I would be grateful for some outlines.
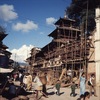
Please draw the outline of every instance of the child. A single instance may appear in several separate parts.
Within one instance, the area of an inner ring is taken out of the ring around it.
[[[84,100],[84,95],[83,94],[79,96],[81,97],[76,100]]]
[[[84,100],[90,100],[90,94],[87,90],[84,94]]]
[[[59,97],[60,93],[60,90],[61,84],[59,80],[57,80],[57,82],[55,86],[56,90],[56,93]]]
[[[75,82],[72,82],[71,87],[71,91],[70,96],[74,96],[72,97],[76,96],[75,91],[76,87]]]
[[[92,89],[94,92],[94,96],[97,97],[96,92],[96,79],[94,74],[92,74],[89,81],[90,81],[90,85],[88,84],[90,87],[90,94],[92,97]]]

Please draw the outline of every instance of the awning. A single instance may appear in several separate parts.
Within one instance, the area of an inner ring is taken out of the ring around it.
[[[0,73],[10,73],[15,69],[12,69],[0,68]]]

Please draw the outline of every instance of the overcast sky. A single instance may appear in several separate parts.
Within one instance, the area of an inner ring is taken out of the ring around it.
[[[10,51],[13,53],[12,58],[15,59],[15,54],[16,56],[16,60],[19,61],[23,62],[29,54],[28,53],[32,47],[39,47],[41,48],[47,44],[53,39],[49,37],[48,38],[48,34],[54,30],[55,28],[54,24],[60,17],[64,17],[64,15],[66,7],[70,5],[71,0],[0,0],[0,25],[6,28],[6,32],[8,35],[3,41],[3,43],[9,47],[9,51]]]

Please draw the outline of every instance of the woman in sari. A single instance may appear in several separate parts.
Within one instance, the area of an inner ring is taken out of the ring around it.
[[[80,95],[84,94],[85,92],[85,84],[86,82],[85,73],[83,72],[80,78],[80,84],[79,82],[80,86]]]

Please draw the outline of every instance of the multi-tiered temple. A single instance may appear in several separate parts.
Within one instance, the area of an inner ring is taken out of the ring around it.
[[[35,53],[29,58],[33,57],[34,59],[30,59],[31,64],[30,65],[34,67],[34,70],[38,68],[38,71],[41,70],[47,71],[49,74],[50,70],[54,78],[59,78],[61,75],[62,72],[65,67],[67,71],[70,68],[73,72],[73,77],[78,76],[78,72],[82,67],[87,74],[88,69],[88,65],[90,62],[91,64],[90,59],[92,55],[92,52],[90,56],[90,49],[93,48],[94,48],[92,42],[91,38],[90,37],[94,35],[92,34],[87,34],[83,33],[79,27],[77,25],[76,21],[68,18],[66,17],[62,18],[61,18],[55,23],[56,29],[48,35],[48,36],[53,38],[51,42],[45,46],[37,53],[34,51]],[[33,56],[34,54],[34,57]]]
[[[8,47],[7,46],[3,44],[3,39],[8,35],[4,33],[6,32],[4,32],[2,27],[0,27],[0,68],[11,68],[12,66],[13,60],[10,59],[11,54],[8,50],[7,52]]]

